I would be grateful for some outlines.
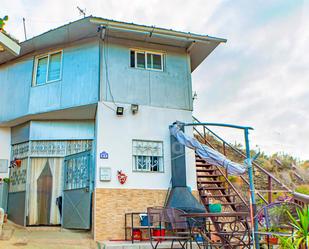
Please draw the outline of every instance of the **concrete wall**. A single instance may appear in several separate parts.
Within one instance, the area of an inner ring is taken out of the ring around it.
[[[7,161],[7,167],[9,166],[11,149],[11,133],[10,128],[0,128],[0,159],[8,160]],[[8,177],[8,170],[7,173],[0,173],[0,178]]]
[[[101,100],[118,102],[123,103],[134,103],[144,105],[188,110],[192,110],[192,99],[191,76],[189,57],[184,49],[168,46],[150,44],[150,43],[108,38],[102,45],[102,61],[103,84],[101,89],[102,93]],[[164,72],[159,71],[140,69],[130,67],[130,49],[136,48],[144,50],[157,51],[164,53]]]
[[[132,115],[129,105],[125,105],[125,113],[123,117],[116,116],[115,112],[107,107],[111,103],[105,103],[99,102],[97,113],[96,128],[97,132],[96,137],[97,141],[96,162],[96,188],[119,188],[142,189],[168,189],[171,178],[171,172],[170,139],[169,126],[177,120],[185,122],[191,122],[193,114],[189,111],[161,108],[144,106],[140,106],[138,114]],[[132,143],[132,139],[163,141],[164,151],[164,173],[157,173],[133,172]],[[187,171],[187,183],[192,189],[196,189],[195,157],[194,151],[186,149]],[[99,179],[99,167],[111,167],[112,173],[112,180],[109,182],[101,182]],[[121,185],[117,179],[117,170],[121,170],[128,175],[128,179],[125,185]],[[99,154],[103,151],[109,152],[109,159],[100,159]],[[190,127],[186,129],[187,134],[192,134],[192,128]]]
[[[71,47],[57,47],[56,50],[63,49],[62,74],[61,80],[48,84],[32,87],[32,79],[34,60],[35,55],[43,54],[54,50],[42,51],[23,58],[15,63],[5,64],[0,67],[0,123],[6,121],[12,120],[30,114],[34,114],[73,107],[95,103],[98,101],[99,89],[99,46],[97,40],[87,41],[69,46]]]

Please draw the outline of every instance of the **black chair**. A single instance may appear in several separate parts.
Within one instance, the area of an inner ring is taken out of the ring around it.
[[[156,249],[161,242],[171,242],[170,248],[174,248],[174,243],[177,242],[180,246],[183,249],[187,248],[188,243],[192,249],[192,240],[193,236],[191,232],[190,225],[188,222],[187,218],[183,216],[184,212],[180,210],[172,208],[152,207],[147,209],[148,216],[149,232],[149,237],[152,248]]]

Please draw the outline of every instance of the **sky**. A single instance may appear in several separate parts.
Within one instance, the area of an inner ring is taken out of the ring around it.
[[[254,130],[250,132],[250,142],[253,147],[269,154],[283,151],[293,155],[302,160],[309,159],[309,97],[309,0],[257,0],[253,1],[239,0],[112,0],[1,0],[0,11],[0,17],[8,14],[10,19],[6,27],[7,31],[20,40],[24,40],[24,36],[22,18],[25,18],[28,38],[82,17],[77,8],[85,9],[86,15],[93,15],[118,20],[210,35],[228,39],[227,43],[219,46],[192,74],[193,90],[197,92],[197,98],[194,102],[194,115],[200,120],[207,122],[227,123],[252,126]],[[215,131],[231,143],[243,143],[243,134],[238,131],[229,129],[216,128]]]

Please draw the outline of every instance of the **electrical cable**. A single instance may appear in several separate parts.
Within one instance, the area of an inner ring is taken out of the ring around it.
[[[113,103],[117,108],[118,106],[115,102],[114,97],[112,93],[111,87],[109,79],[108,68],[108,64],[107,62],[108,58],[107,54],[108,50],[108,29],[106,29],[106,38],[104,39],[103,46],[103,54],[104,58],[105,70],[106,80],[109,92],[111,96],[111,99]]]

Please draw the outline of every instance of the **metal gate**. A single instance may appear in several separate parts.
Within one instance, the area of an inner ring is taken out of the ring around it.
[[[64,162],[64,184],[63,193],[62,216],[62,225],[64,228],[83,229],[91,229],[91,205],[92,193],[93,185],[92,187],[91,153],[90,151],[86,151],[81,153],[76,154],[65,157]]]

